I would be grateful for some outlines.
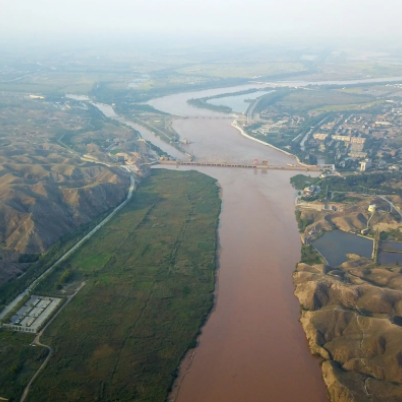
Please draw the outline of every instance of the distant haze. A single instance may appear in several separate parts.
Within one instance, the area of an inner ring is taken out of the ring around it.
[[[0,41],[19,36],[30,38],[34,36],[55,35],[76,37],[83,34],[119,36],[123,34],[140,34],[197,35],[218,35],[221,39],[226,37],[239,38],[250,38],[273,41],[278,37],[297,40],[304,38],[330,39],[359,38],[375,38],[402,39],[402,31],[400,19],[402,12],[402,0],[224,0],[133,0],[70,0],[66,1],[50,0],[0,0]]]

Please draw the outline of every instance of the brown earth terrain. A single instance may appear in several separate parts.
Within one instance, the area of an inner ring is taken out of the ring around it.
[[[110,168],[106,166],[81,161],[79,157],[69,154],[57,145],[51,145],[45,148],[40,147],[23,151],[23,144],[18,144],[18,148],[21,155],[4,156],[4,152],[0,151],[0,241],[3,249],[16,251],[20,253],[29,254],[42,253],[56,240],[64,234],[91,220],[98,215],[121,202],[126,195],[129,181],[127,176],[117,168]],[[9,149],[5,152],[10,154]]]
[[[125,198],[129,184],[128,174],[118,167],[110,167],[112,160],[106,160],[106,164],[99,164],[83,159],[80,152],[72,147],[74,143],[71,139],[77,137],[81,138],[82,143],[90,144],[96,132],[102,132],[109,142],[99,143],[95,153],[106,155],[99,150],[106,148],[118,138],[117,145],[129,137],[129,129],[110,122],[104,122],[102,116],[76,102],[61,99],[57,101],[33,100],[26,96],[1,93],[0,99],[0,285],[22,274],[27,266],[23,257],[27,254],[41,254],[62,236],[88,223],[99,215],[116,206]],[[69,145],[61,141],[68,133]],[[83,152],[88,151],[87,147],[82,147]],[[135,133],[131,132],[131,137],[136,138]]]
[[[391,214],[389,203],[376,196],[358,196],[353,193],[349,193],[348,196],[353,196],[357,199],[353,202],[337,203],[328,203],[320,201],[316,201],[308,204],[300,204],[296,207],[300,212],[300,218],[306,222],[305,228],[302,232],[302,238],[305,243],[313,240],[319,236],[325,231],[329,231],[337,229],[347,232],[358,233],[367,228],[367,224],[369,219],[369,236],[373,236],[375,231],[388,231],[399,227],[400,216],[394,210]],[[368,207],[372,204],[376,204],[377,208],[374,214],[368,211]],[[329,205],[330,209],[324,209],[325,205]],[[400,198],[394,196],[395,200]],[[390,200],[393,198],[388,196]]]
[[[14,278],[23,274],[24,271],[28,268],[29,264],[27,263],[15,263],[0,261],[0,285],[8,282]]]
[[[402,399],[402,270],[395,266],[378,266],[368,259],[355,258],[336,268],[323,265],[310,265],[299,263],[293,276],[296,289],[295,294],[299,300],[302,311],[301,322],[307,337],[311,353],[322,358],[322,374],[328,390],[329,399],[333,402],[396,402]]]

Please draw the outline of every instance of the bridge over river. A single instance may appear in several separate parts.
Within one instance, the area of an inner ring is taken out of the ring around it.
[[[176,161],[162,160],[158,162],[163,165],[174,165],[178,166],[182,165],[189,166],[206,166],[217,167],[240,168],[260,169],[279,170],[306,171],[314,171],[321,172],[329,168],[326,166],[312,165],[308,166],[296,165],[280,165],[258,164],[233,163],[221,162],[212,162],[190,161]]]
[[[205,115],[198,115],[190,116],[192,115],[188,115],[186,116],[181,116],[181,118],[186,119],[193,119],[212,120],[233,120],[237,118],[239,117],[237,116],[233,116],[215,115],[211,116]]]

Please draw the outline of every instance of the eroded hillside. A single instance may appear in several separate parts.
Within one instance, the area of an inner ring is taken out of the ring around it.
[[[69,233],[120,203],[126,195],[129,184],[128,174],[118,167],[112,167],[113,161],[107,161],[103,164],[95,163],[83,159],[78,151],[64,144],[60,139],[68,132],[70,136],[75,133],[83,138],[88,131],[92,138],[97,130],[108,133],[111,142],[119,136],[126,139],[130,134],[127,128],[103,122],[101,116],[95,116],[91,110],[69,101],[48,101],[41,99],[31,99],[27,96],[0,94],[0,245],[1,258],[0,275],[0,285],[21,274],[27,266],[19,263],[23,254],[39,254],[43,252],[63,235]],[[130,135],[135,138],[135,132]]]
[[[323,358],[322,371],[331,402],[396,402],[402,400],[402,272],[398,266],[378,266],[370,260],[360,259],[344,263],[341,267],[335,268],[323,265],[310,265],[299,263],[293,276],[296,288],[295,294],[299,300],[302,310],[301,322],[308,340],[311,352]]]
[[[73,155],[70,155],[57,145],[42,146],[23,150],[23,144],[17,144],[18,148],[22,154],[4,156],[10,151],[0,151],[0,240],[4,251],[8,250],[26,254],[40,253],[44,251],[59,237],[121,202],[127,192],[128,178],[118,169],[83,161]],[[7,253],[3,252],[4,259]]]

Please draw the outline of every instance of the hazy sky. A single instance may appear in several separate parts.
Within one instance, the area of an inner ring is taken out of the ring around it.
[[[224,0],[60,0],[0,0],[0,36],[4,39],[23,34],[28,36],[43,34],[62,35],[87,33],[120,34],[158,33],[171,34],[216,34],[228,36],[260,36],[269,40],[278,35],[289,37],[346,37],[350,36],[367,37],[402,37],[402,0]]]

